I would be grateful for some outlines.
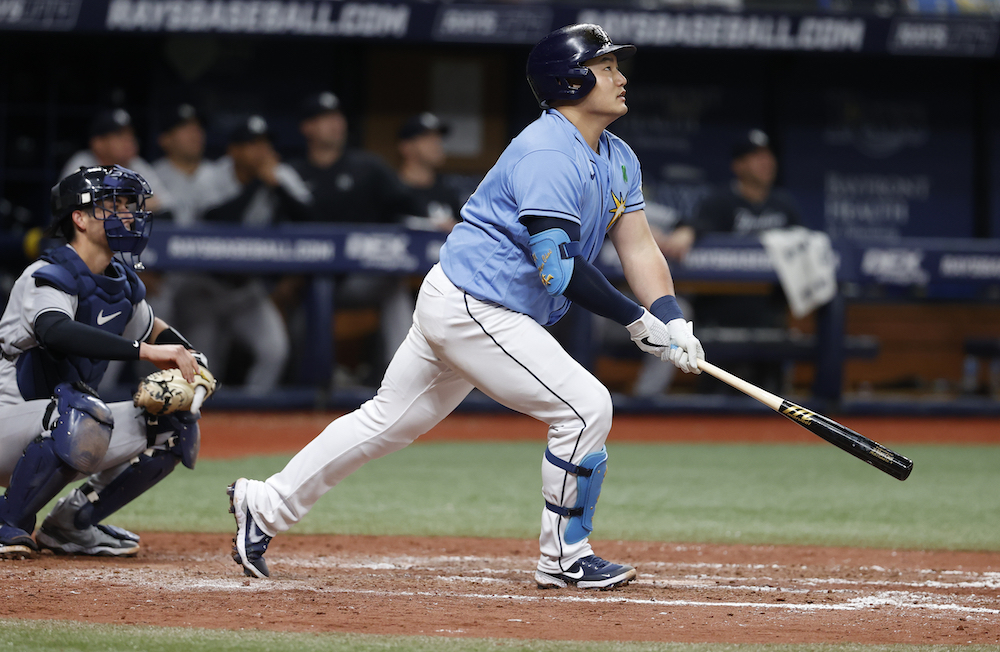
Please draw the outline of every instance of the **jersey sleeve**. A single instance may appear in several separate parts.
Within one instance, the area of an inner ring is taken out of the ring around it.
[[[629,149],[631,161],[630,167],[634,171],[628,175],[628,180],[631,184],[628,192],[625,213],[641,210],[645,208],[645,201],[642,189],[642,177],[641,166],[637,157],[631,149]]]
[[[522,158],[513,168],[510,177],[512,192],[517,205],[517,216],[519,220],[527,216],[548,217],[563,219],[580,223],[582,178],[581,173],[574,160],[565,154],[554,150],[539,150],[530,153]]]
[[[147,341],[152,331],[154,320],[154,316],[151,308],[147,302],[144,300],[136,304],[133,310],[133,314],[127,323],[121,336],[129,340],[136,340],[142,342]]]
[[[56,311],[66,314],[71,320],[75,316],[77,305],[77,298],[58,289],[46,283],[32,283],[27,287],[23,296],[22,313],[23,324],[27,331],[33,333],[35,321],[40,314],[50,311]]]

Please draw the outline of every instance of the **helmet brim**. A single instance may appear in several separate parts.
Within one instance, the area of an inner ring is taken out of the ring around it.
[[[636,54],[637,50],[636,46],[629,44],[613,44],[600,49],[592,58],[596,58],[611,53],[615,54],[618,61],[621,62],[630,58]]]

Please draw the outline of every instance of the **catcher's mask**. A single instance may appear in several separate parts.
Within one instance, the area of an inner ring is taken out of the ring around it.
[[[135,171],[116,165],[110,166],[82,167],[56,184],[51,190],[51,209],[55,226],[64,225],[74,210],[89,210],[93,217],[103,222],[108,244],[111,250],[122,254],[123,260],[136,269],[144,268],[138,258],[148,242],[152,223],[151,213],[145,209],[145,202],[153,193],[145,179]],[[72,236],[72,231],[62,227],[61,234],[69,240]],[[126,254],[130,260],[125,261]]]

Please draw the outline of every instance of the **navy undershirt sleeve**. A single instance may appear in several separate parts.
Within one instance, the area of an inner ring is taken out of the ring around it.
[[[573,274],[563,294],[567,298],[590,312],[613,320],[623,325],[627,325],[639,319],[643,313],[643,308],[616,289],[596,267],[582,256],[574,256]],[[580,238],[580,225],[571,221],[554,218],[530,217],[522,219],[530,234],[534,235],[551,228],[559,228],[566,232],[572,241],[578,242]]]
[[[160,332],[154,343],[159,345],[168,344],[179,344],[190,350],[194,350],[194,346],[176,330],[171,327],[167,327],[166,329]]]
[[[564,294],[570,300],[591,312],[613,320],[623,325],[627,325],[639,319],[643,313],[643,308],[616,289],[596,267],[578,255],[574,262],[574,272]]]
[[[64,354],[82,356],[93,359],[110,360],[139,360],[139,343],[74,320],[64,313],[57,311],[45,311],[37,317],[34,325],[37,341],[48,349]]]

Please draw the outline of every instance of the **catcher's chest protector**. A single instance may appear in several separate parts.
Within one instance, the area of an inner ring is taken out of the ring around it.
[[[43,255],[42,259],[52,263],[35,271],[34,277],[78,298],[75,320],[113,334],[121,335],[133,313],[134,305],[144,298],[146,289],[136,274],[114,259],[105,275],[94,275],[71,247],[61,247]],[[95,360],[81,356],[54,354],[37,346],[22,354],[17,361],[18,386],[23,397],[27,400],[51,397],[57,383],[81,381],[92,387],[98,387],[108,364],[108,360]]]

